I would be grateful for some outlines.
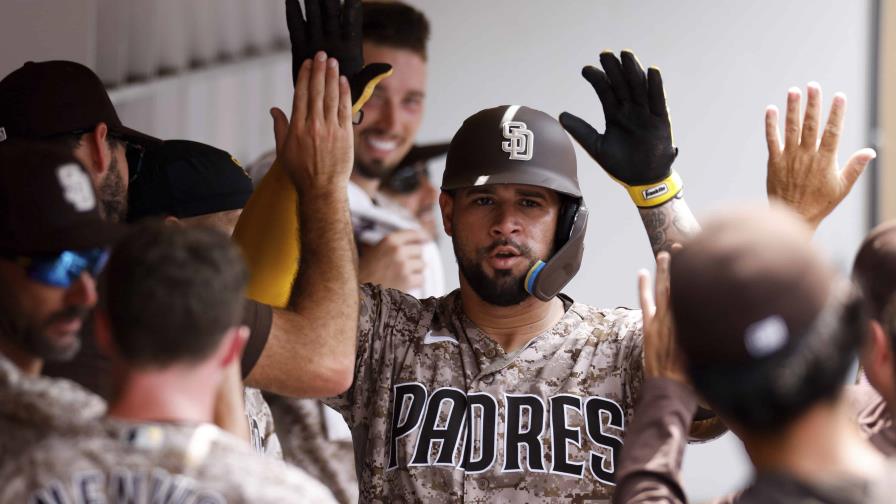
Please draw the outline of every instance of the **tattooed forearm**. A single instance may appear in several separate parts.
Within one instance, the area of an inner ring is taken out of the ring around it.
[[[662,205],[651,208],[640,208],[639,212],[648,235],[654,255],[662,251],[669,251],[674,243],[681,243],[688,238],[696,234],[700,230],[699,225],[682,197],[677,197]]]

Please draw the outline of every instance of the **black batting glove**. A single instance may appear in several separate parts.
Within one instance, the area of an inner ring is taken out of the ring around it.
[[[586,66],[581,73],[594,88],[602,104],[606,121],[606,131],[602,134],[584,120],[565,111],[560,116],[560,123],[604,169],[613,178],[626,187],[636,204],[642,208],[663,204],[681,191],[681,180],[672,170],[671,166],[679,151],[673,144],[672,131],[660,71],[652,67],[645,73],[633,52],[621,51],[621,60],[609,50],[599,54],[603,70],[593,66]]]
[[[353,106],[352,113],[357,113],[366,101],[379,81],[391,74],[391,65],[383,63],[374,63],[364,66],[362,47],[362,6],[360,0],[346,0],[342,6],[339,0],[305,0],[306,16],[303,17],[298,0],[286,0],[286,16],[290,37],[292,56],[292,72],[294,84],[300,67],[305,60],[310,59],[319,51],[325,51],[329,57],[336,58],[339,62],[340,73],[348,78],[350,84]]]

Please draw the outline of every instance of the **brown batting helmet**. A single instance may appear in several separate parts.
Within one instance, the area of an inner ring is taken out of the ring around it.
[[[523,184],[548,188],[568,197],[561,208],[555,241],[555,252],[547,262],[539,261],[531,268],[525,279],[525,291],[544,301],[550,300],[572,279],[579,269],[584,251],[584,242],[588,213],[578,184],[576,158],[573,146],[565,131],[557,120],[543,112],[519,105],[505,105],[483,110],[466,119],[452,140],[448,152],[441,189],[446,191],[477,186],[499,184]]]

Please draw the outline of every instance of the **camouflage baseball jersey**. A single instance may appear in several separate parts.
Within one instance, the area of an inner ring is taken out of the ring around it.
[[[464,315],[458,290],[442,298],[419,300],[398,291],[367,285],[362,287],[355,380],[348,392],[327,402],[344,414],[352,432],[358,462],[361,502],[477,502],[512,501],[571,502],[608,500],[613,492],[614,474],[623,444],[622,437],[642,381],[643,365],[640,311],[624,309],[601,310],[564,299],[567,311],[557,324],[509,355]]]
[[[65,379],[57,379],[41,376],[33,377],[24,373],[15,365],[0,353],[0,467],[9,461],[17,462],[19,453],[47,435],[57,432],[70,432],[95,421],[105,413],[106,407],[105,401],[75,383]]]
[[[282,460],[283,456],[281,445],[275,429],[274,420],[271,410],[260,390],[249,387],[244,387],[244,403],[250,431],[250,444],[257,453],[264,454]]]
[[[280,461],[256,454],[242,441],[210,424],[191,425],[152,423],[134,423],[107,419],[77,434],[51,436],[27,451],[14,469],[11,464],[0,478],[5,482],[0,492],[0,502],[59,503],[117,502],[214,504],[259,503],[335,502],[327,489],[305,473]]]
[[[328,487],[340,504],[350,504],[358,502],[359,492],[351,434],[343,419],[334,411],[316,399],[298,399],[271,395],[269,403],[274,417],[276,428],[282,443],[285,460],[289,463],[297,466]],[[330,421],[332,415],[341,424],[341,428]]]
[[[887,456],[896,455],[896,428],[893,424],[889,408],[886,402],[878,392],[869,383],[866,376],[862,372],[856,384],[847,386],[845,394],[850,410],[857,420],[860,430],[878,450]]]

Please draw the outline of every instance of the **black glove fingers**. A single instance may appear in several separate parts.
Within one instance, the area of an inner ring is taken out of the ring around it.
[[[285,3],[287,25],[289,33],[292,56],[292,73],[293,83],[295,84],[298,72],[302,63],[308,56],[307,52],[309,46],[306,40],[306,24],[301,9],[299,0],[286,0]]]
[[[618,107],[618,103],[611,85],[607,76],[602,69],[592,66],[587,66],[582,69],[582,76],[592,85],[600,100],[604,110],[605,118],[615,114]]]
[[[323,30],[327,40],[337,40],[341,39],[339,29],[340,31],[340,22],[339,24],[341,9],[340,0],[322,0],[323,24]]]
[[[362,21],[363,11],[360,0],[345,0],[343,8],[342,23],[342,40],[350,43],[350,46],[361,46],[363,19]]]
[[[567,112],[562,112],[559,117],[559,121],[564,128],[595,160],[600,153],[603,137],[597,130],[588,123],[579,117]]]
[[[605,51],[600,54],[600,62],[608,78],[618,102],[622,103],[630,100],[629,92],[629,88],[624,76],[621,63],[614,53],[609,51]]]
[[[301,11],[299,0],[285,0],[286,18],[291,44],[293,49],[305,45],[306,25],[304,18]]]
[[[310,48],[317,48],[322,49],[324,40],[321,13],[321,6],[322,0],[305,0],[306,24],[308,34],[307,39]]]
[[[632,101],[640,105],[647,105],[647,83],[644,70],[637,58],[631,51],[621,51],[622,66],[629,88]]]
[[[651,113],[656,116],[664,118],[668,117],[668,110],[666,104],[665,96],[661,74],[658,68],[654,67],[650,67],[647,72],[648,98],[648,106]]]

